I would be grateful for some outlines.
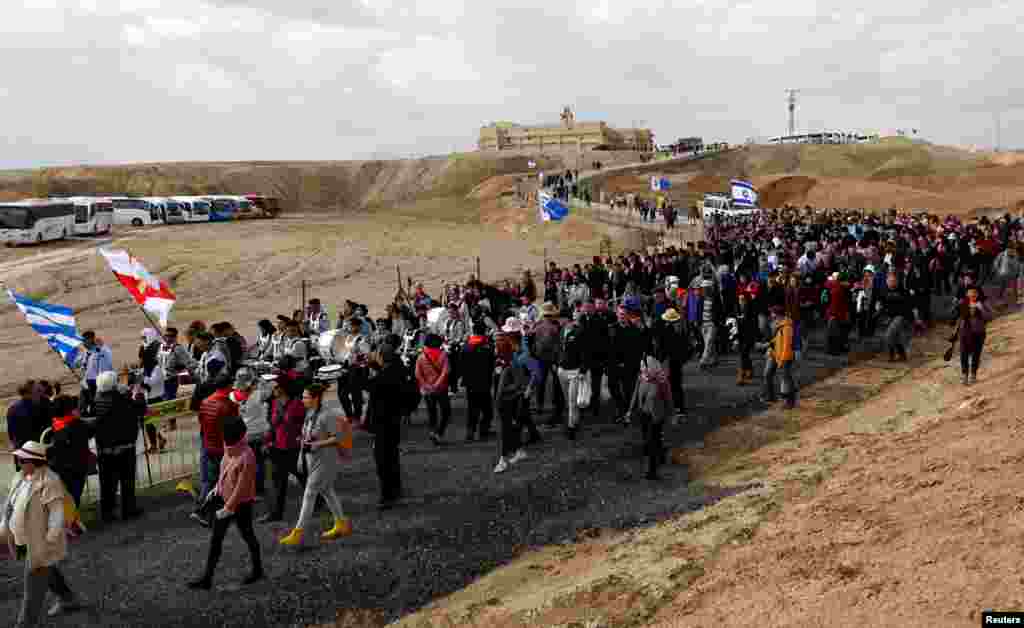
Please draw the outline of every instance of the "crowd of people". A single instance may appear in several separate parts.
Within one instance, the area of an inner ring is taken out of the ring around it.
[[[112,521],[119,500],[122,520],[140,516],[135,500],[136,444],[141,430],[148,450],[159,453],[166,445],[165,434],[143,423],[147,404],[178,398],[180,385],[193,384],[189,407],[197,413],[202,438],[194,519],[213,531],[205,572],[188,586],[209,589],[229,525],[237,525],[253,556],[248,584],[264,577],[254,523],[284,520],[290,477],[301,485],[303,494],[295,525],[279,542],[286,547],[302,545],[317,508],[330,509],[332,526],[319,536],[329,542],[352,534],[352,524],[333,485],[352,449],[353,429],[370,432],[380,484],[380,508],[394,508],[403,498],[400,460],[403,426],[422,404],[427,410],[430,440],[438,447],[447,445],[454,396],[466,396],[466,442],[499,438],[493,473],[504,474],[529,459],[529,447],[543,438],[540,427],[557,428],[574,441],[606,410],[622,425],[638,425],[645,444],[647,477],[656,480],[665,458],[664,425],[688,420],[683,366],[692,360],[708,371],[735,354],[736,386],[760,385],[762,402],[796,407],[799,393],[794,373],[809,350],[808,331],[823,326],[826,352],[838,356],[880,332],[890,361],[908,361],[913,336],[934,323],[934,296],[945,296],[960,351],[963,385],[977,381],[995,302],[1017,308],[1024,293],[1024,227],[1009,216],[970,224],[931,216],[867,216],[860,212],[803,212],[788,209],[709,224],[710,239],[678,248],[594,258],[587,264],[548,264],[539,286],[529,271],[496,287],[472,277],[432,298],[421,285],[399,292],[380,318],[371,319],[366,306],[347,300],[334,327],[318,299],[311,299],[305,310],[260,321],[250,343],[229,322],[190,324],[181,343],[176,328],[142,331],[136,367],[115,372],[110,351],[93,331],[85,334],[79,395],[67,395],[43,382],[26,382],[7,415],[17,470],[0,533],[28,561],[21,626],[38,620],[47,588],[59,597],[50,614],[64,613],[80,604],[56,568],[66,551],[64,510],[57,497],[67,493],[77,506],[88,474],[99,471],[101,520]],[[335,386],[340,412],[324,402],[328,387]],[[274,494],[265,490],[268,462]],[[754,376],[755,360],[763,366],[759,379]]]

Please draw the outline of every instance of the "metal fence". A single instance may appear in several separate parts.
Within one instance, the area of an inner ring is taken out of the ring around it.
[[[150,405],[146,423],[155,427],[166,442],[162,450],[146,453],[149,445],[145,430],[141,430],[136,445],[137,458],[136,471],[136,487],[143,489],[150,488],[190,477],[198,472],[201,443],[198,420],[195,414],[181,412],[187,409],[189,398],[180,398],[173,401]],[[99,475],[90,475],[87,481],[81,504],[96,503],[99,499]],[[13,460],[0,462],[0,487],[7,488],[15,472]],[[90,439],[90,449],[96,451],[95,439]],[[6,434],[6,418],[4,418],[4,430]]]

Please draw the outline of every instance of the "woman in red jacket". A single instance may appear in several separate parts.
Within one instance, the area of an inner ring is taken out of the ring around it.
[[[302,486],[305,487],[305,477],[299,470],[300,438],[305,415],[305,409],[300,398],[301,393],[294,379],[282,374],[275,382],[270,415],[270,427],[265,437],[268,459],[273,468],[272,478],[274,486],[274,502],[270,511],[259,519],[260,523],[282,521],[284,517],[284,509],[287,496],[288,480],[289,475],[296,477]]]
[[[850,302],[849,298],[850,284],[845,278],[841,278],[839,273],[834,273],[825,284],[824,288],[828,295],[828,301],[826,309],[827,331],[827,352],[831,355],[838,355],[849,351],[848,341],[850,314]]]

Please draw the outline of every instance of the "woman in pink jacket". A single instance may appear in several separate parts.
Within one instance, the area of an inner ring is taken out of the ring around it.
[[[223,541],[228,529],[232,523],[236,524],[249,549],[252,562],[252,572],[242,581],[246,586],[264,578],[259,544],[253,528],[253,516],[256,493],[256,458],[245,437],[245,423],[239,418],[235,417],[225,421],[224,431],[225,454],[221,464],[218,483],[211,493],[222,498],[225,505],[216,512],[212,538],[204,576],[187,584],[189,588],[207,590],[211,589],[213,575],[222,552]]]
[[[442,343],[440,336],[430,333],[425,340],[423,352],[416,361],[415,376],[421,393],[426,401],[431,431],[430,437],[435,445],[442,445],[443,437],[451,416],[451,405],[448,393],[449,366],[448,357],[441,347]],[[439,424],[437,415],[439,406],[441,415]]]

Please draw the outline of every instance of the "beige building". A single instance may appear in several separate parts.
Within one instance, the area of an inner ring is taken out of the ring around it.
[[[529,149],[533,150],[577,148],[581,150],[633,150],[641,152],[654,151],[654,135],[649,129],[618,129],[610,127],[604,122],[577,122],[570,108],[566,107],[561,114],[562,124],[554,125],[525,126],[507,122],[497,122],[481,128],[478,143],[479,150]]]

